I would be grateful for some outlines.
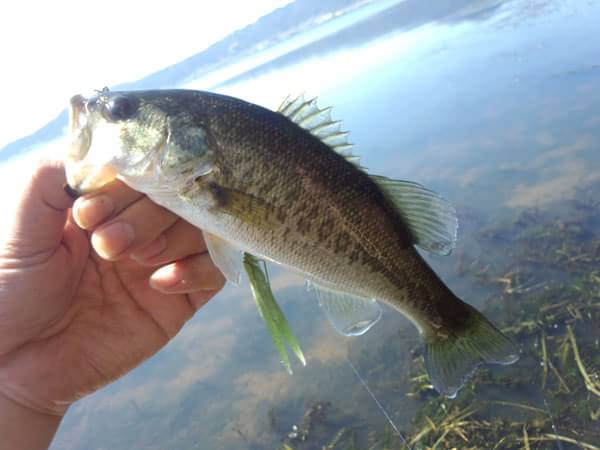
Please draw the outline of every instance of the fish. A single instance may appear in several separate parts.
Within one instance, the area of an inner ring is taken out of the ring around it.
[[[117,178],[202,230],[212,260],[230,282],[239,283],[242,265],[256,269],[258,260],[273,262],[304,277],[329,320],[340,333],[348,336],[364,334],[381,318],[380,302],[405,315],[416,326],[423,341],[425,367],[434,388],[443,395],[453,398],[481,364],[512,365],[518,358],[518,347],[475,308],[457,297],[436,274],[416,248],[438,254],[448,255],[455,246],[458,224],[454,208],[438,194],[417,183],[370,174],[361,164],[339,122],[331,118],[331,108],[319,108],[316,99],[287,98],[276,111],[233,97],[204,91],[184,90],[111,91],[105,88],[89,98],[77,95],[70,99],[69,140],[65,163],[67,184],[81,195],[98,189]]]

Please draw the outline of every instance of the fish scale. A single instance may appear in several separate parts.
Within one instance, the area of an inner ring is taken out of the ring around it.
[[[252,251],[269,257],[289,267],[295,267],[304,273],[319,273],[322,277],[317,281],[360,287],[363,296],[392,301],[398,294],[390,284],[397,284],[394,279],[375,279],[362,276],[365,265],[375,264],[375,273],[381,270],[380,258],[375,257],[367,251],[368,246],[363,243],[374,241],[370,253],[387,251],[389,262],[401,249],[412,248],[396,217],[392,216],[383,198],[368,177],[335,153],[327,151],[319,140],[282,117],[280,121],[266,120],[262,123],[249,123],[246,127],[233,126],[224,119],[215,125],[220,129],[231,129],[229,133],[219,140],[222,144],[222,161],[216,163],[221,170],[215,173],[215,182],[225,188],[237,189],[289,210],[288,215],[294,218],[289,225],[298,236],[294,245],[305,241],[316,242],[315,249],[308,253],[296,254],[289,249],[298,245],[281,247],[285,227],[259,227],[254,230],[246,228],[242,231],[256,237]],[[356,273],[348,269],[350,254],[331,252],[328,243],[340,236],[353,243],[352,250],[356,255]],[[274,173],[278,175],[270,193],[261,193],[262,180]],[[306,215],[309,205],[318,205],[318,217]],[[343,216],[331,204],[350,205]],[[354,179],[354,189],[348,189],[348,179]],[[231,120],[235,121],[240,113],[231,111]],[[276,243],[273,247],[263,248],[265,242]],[[253,127],[262,128],[262,132],[254,134]],[[328,223],[332,232],[322,232]],[[351,226],[339,226],[343,220]],[[331,266],[343,269],[331,272]],[[248,142],[241,146],[234,144],[241,141]],[[328,252],[326,257],[320,256],[323,251]],[[253,155],[249,159],[239,155]],[[300,132],[302,137],[293,137]],[[389,230],[384,235],[382,229]],[[277,131],[284,127],[284,132]],[[280,200],[287,199],[287,204]]]

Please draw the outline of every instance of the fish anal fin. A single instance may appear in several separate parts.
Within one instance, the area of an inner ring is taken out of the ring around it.
[[[309,285],[314,289],[320,306],[328,319],[336,330],[341,334],[347,336],[358,336],[365,333],[380,320],[382,313],[381,309],[376,300],[368,298],[353,296],[352,295],[328,289],[315,284]]]

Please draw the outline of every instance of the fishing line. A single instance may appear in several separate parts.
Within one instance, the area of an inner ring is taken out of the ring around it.
[[[375,396],[367,384],[358,371],[346,355],[346,360],[361,383],[376,404],[391,426],[395,432],[400,438],[407,449],[411,450],[411,448],[402,432],[399,431],[399,430],[387,412],[382,405]]]
[[[542,394],[547,413],[550,419],[552,428],[553,429],[556,440],[557,446],[559,450],[564,450],[561,441],[558,437],[558,433],[557,428],[555,424],[553,416],[550,409],[545,395],[542,389]]]
[[[557,446],[559,450],[564,450],[561,441],[558,437],[558,433],[557,428],[555,424],[554,418],[550,409],[544,390],[545,379],[541,388],[540,387],[540,392],[542,396],[546,412],[550,420],[552,429],[555,437]],[[542,349],[542,353],[545,357],[540,361],[540,365],[544,366],[547,362],[545,338],[545,335],[542,331],[541,343]]]

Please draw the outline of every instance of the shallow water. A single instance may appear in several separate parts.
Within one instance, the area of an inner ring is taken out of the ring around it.
[[[369,171],[421,183],[443,194],[457,209],[460,223],[458,248],[449,258],[425,255],[443,279],[462,298],[480,308],[522,346],[522,359],[511,367],[481,370],[453,402],[435,395],[423,375],[416,330],[401,316],[387,309],[381,322],[361,338],[344,338],[333,331],[299,277],[274,269],[274,290],[307,357],[308,367],[294,366],[294,376],[287,376],[253,303],[248,286],[229,287],[201,311],[165,349],[124,378],[72,407],[52,449],[203,449],[278,448],[284,443],[292,448],[404,448],[404,444],[351,368],[358,371],[413,448],[511,448],[577,448],[574,440],[599,447],[600,299],[600,202],[600,54],[599,1],[556,1],[551,2],[461,2],[461,10],[415,15],[413,22],[383,20],[404,11],[400,2],[382,15],[376,10],[364,12],[364,18],[310,39],[310,48],[291,46],[281,58],[248,65],[253,70],[220,82],[217,90],[273,107],[291,91],[319,95],[321,105],[335,104],[334,117],[342,119]],[[198,80],[187,87],[205,87],[206,80]]]

